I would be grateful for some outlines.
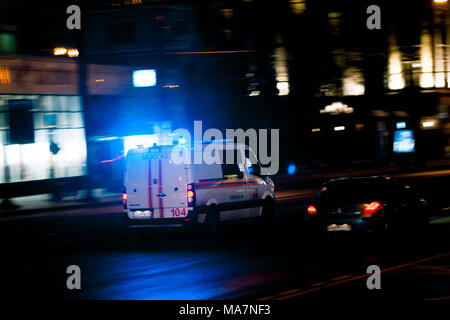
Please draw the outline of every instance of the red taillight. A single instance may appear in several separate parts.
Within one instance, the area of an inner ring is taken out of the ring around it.
[[[195,203],[195,189],[193,184],[188,184],[187,197],[188,205],[189,207],[193,207]]]
[[[307,210],[308,214],[312,215],[317,213],[317,209],[314,207],[316,206],[310,205],[307,208]]]
[[[363,214],[371,214],[375,213],[381,209],[382,207],[381,203],[376,201],[375,201],[371,203],[364,209]]]
[[[123,193],[122,197],[124,209],[127,209],[127,193]]]

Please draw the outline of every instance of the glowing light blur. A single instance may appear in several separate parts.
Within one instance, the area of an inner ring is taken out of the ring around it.
[[[415,147],[415,141],[413,135],[413,131],[411,130],[397,130],[394,134],[394,140],[393,151],[396,153],[409,153],[414,151]]]
[[[53,51],[53,55],[57,56],[58,55],[65,55],[67,52],[67,48],[61,47],[57,47],[59,48],[54,48]]]
[[[153,69],[148,69],[144,70],[137,70],[133,71],[132,77],[133,81],[133,86],[136,87],[148,87],[155,86],[156,84],[156,71]]]
[[[292,12],[296,15],[300,15],[304,13],[306,10],[306,0],[290,0],[290,4]]]
[[[396,128],[398,129],[402,129],[406,128],[406,122],[397,122],[396,124]]]
[[[295,164],[290,164],[288,167],[288,174],[291,175],[295,174],[296,170],[296,168]]]
[[[435,122],[433,120],[430,120],[422,122],[422,126],[425,128],[430,128],[435,126]]]
[[[394,90],[403,89],[405,85],[404,76],[403,78],[401,59],[401,54],[397,46],[394,36],[391,36],[390,39],[389,53],[388,64],[388,85],[389,89]]]
[[[139,146],[141,146],[145,148],[147,147],[151,147],[156,143],[158,142],[156,135],[137,135],[135,136],[128,136],[123,138],[124,142],[124,154],[126,155],[129,150],[132,149],[136,148]]]
[[[336,126],[335,128],[334,126],[334,131],[342,131],[346,129],[345,126]]]
[[[78,49],[70,49],[67,51],[67,55],[70,57],[78,57],[79,53]]]
[[[341,102],[334,102],[331,104],[326,106],[324,109],[320,110],[320,113],[322,113],[339,114],[344,113],[353,113],[354,111],[354,109],[345,104],[344,104]]]
[[[445,82],[444,61],[444,50],[443,45],[436,45],[435,48],[435,86],[439,88],[445,87]]]
[[[363,214],[372,214],[378,212],[382,207],[381,203],[377,202],[379,201],[375,201],[366,206],[366,207],[363,212]]]
[[[317,208],[316,210],[315,206],[311,205],[307,207],[307,210],[308,214],[312,215],[317,214]]]
[[[432,42],[431,35],[427,33],[422,33],[421,38],[421,48],[420,52],[421,58],[421,67],[420,86],[423,88],[429,88],[434,86],[433,66],[432,49]]]
[[[277,84],[277,88],[279,91],[278,95],[282,96],[283,95],[288,95],[289,93],[289,83],[287,82],[278,82]]]
[[[274,57],[275,58],[274,65],[276,76],[278,95],[282,96],[284,95],[288,95],[290,91],[289,86],[289,76],[287,62],[287,52],[285,47],[276,47]]]
[[[348,68],[344,71],[343,86],[343,92],[345,96],[356,96],[365,94],[364,78],[363,74],[360,69],[356,68]]]

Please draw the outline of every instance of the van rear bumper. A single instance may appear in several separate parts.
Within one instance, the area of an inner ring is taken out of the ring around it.
[[[154,228],[175,227],[173,228],[182,227],[189,227],[194,225],[198,223],[198,214],[194,212],[190,212],[186,217],[180,218],[156,218],[130,219],[126,213],[125,214],[129,228]]]

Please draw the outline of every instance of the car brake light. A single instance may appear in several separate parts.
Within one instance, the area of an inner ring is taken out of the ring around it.
[[[377,201],[375,201],[371,203],[364,209],[363,214],[371,214],[375,213],[381,209],[382,207],[381,203]]]
[[[316,210],[315,206],[311,205],[307,207],[307,210],[308,214],[312,215],[317,213],[317,208]]]
[[[195,189],[193,184],[188,184],[187,197],[188,203],[188,207],[193,207],[195,203]]]

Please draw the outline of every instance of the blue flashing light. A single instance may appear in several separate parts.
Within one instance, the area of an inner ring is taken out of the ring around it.
[[[156,70],[154,69],[145,69],[143,70],[137,70],[133,71],[132,78],[134,88],[135,87],[148,87],[155,86],[156,84]]]
[[[291,164],[288,166],[288,170],[287,170],[289,175],[291,175],[295,174],[296,170],[296,168],[295,164]]]
[[[253,171],[253,167],[248,167],[248,173],[251,173],[249,174],[253,173],[254,169]]]
[[[406,122],[397,122],[396,125],[396,129],[402,129],[406,128]]]

